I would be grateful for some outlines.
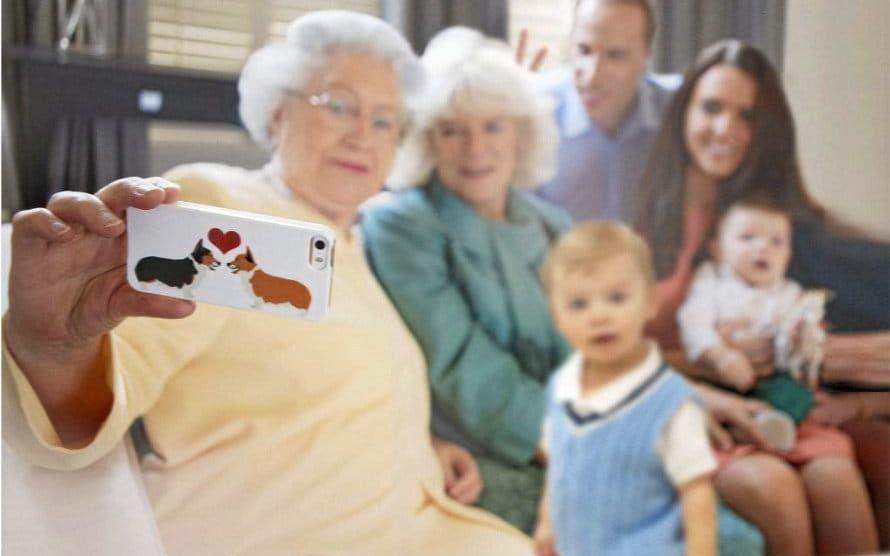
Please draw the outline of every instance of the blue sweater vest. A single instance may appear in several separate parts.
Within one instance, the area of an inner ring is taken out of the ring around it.
[[[643,554],[682,555],[684,546],[681,510],[675,488],[666,474],[657,451],[658,440],[666,424],[684,402],[694,397],[694,392],[687,382],[664,364],[654,375],[607,413],[582,416],[577,415],[569,404],[559,405],[552,394],[552,380],[549,401],[549,454],[548,481],[550,510],[557,551],[561,556],[582,556],[603,554],[637,556]]]

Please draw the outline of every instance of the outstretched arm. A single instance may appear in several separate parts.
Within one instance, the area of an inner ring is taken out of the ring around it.
[[[555,546],[549,511],[548,490],[546,479],[542,490],[541,499],[539,504],[538,519],[533,535],[534,544],[536,556],[557,556]]]
[[[890,330],[866,333],[845,333],[829,334],[824,345],[824,355],[822,377],[822,382],[849,382],[872,386],[890,386]]]
[[[78,192],[62,192],[53,196],[46,207],[20,212],[14,217],[9,285],[9,309],[4,319],[4,357],[18,368],[43,406],[63,445],[72,448],[81,447],[92,439],[111,409],[113,396],[105,375],[108,352],[103,343],[104,336],[129,316],[185,317],[194,310],[194,303],[146,294],[132,289],[126,282],[126,228],[122,218],[128,206],[151,209],[164,202],[175,202],[179,195],[178,187],[160,178],[149,179],[127,178],[111,183],[94,195]]]
[[[702,476],[680,486],[678,490],[681,508],[685,540],[685,555],[690,556],[712,556],[716,554],[717,537],[715,493],[709,476]]]
[[[194,303],[132,290],[126,280],[126,238],[122,215],[128,205],[150,210],[162,202],[174,202],[180,197],[179,187],[161,178],[118,180],[94,195],[67,192],[54,197],[48,208],[22,212],[14,225],[9,310],[4,318],[3,387],[4,440],[23,457],[35,465],[61,469],[84,467],[111,450],[126,432],[132,420],[152,407],[168,377],[207,346],[223,323],[208,311],[186,320],[176,320],[193,312]],[[213,184],[183,181],[192,197],[212,201]],[[150,319],[127,319],[132,316],[165,317]]]

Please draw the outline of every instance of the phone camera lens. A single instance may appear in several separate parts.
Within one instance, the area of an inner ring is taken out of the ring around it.
[[[319,250],[325,249],[326,245],[325,241],[319,239],[314,242],[314,244],[315,248]]]

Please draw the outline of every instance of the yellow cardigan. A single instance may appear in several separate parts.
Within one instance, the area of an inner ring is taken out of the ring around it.
[[[115,397],[111,413],[91,445],[75,451],[63,448],[36,396],[4,346],[4,439],[27,460],[52,468],[77,468],[96,460],[115,447],[134,418],[143,414],[148,435],[160,458],[150,456],[142,462],[145,481],[167,552],[172,556],[245,554],[382,555],[497,555],[532,554],[528,538],[488,513],[458,504],[444,494],[442,473],[430,443],[428,386],[423,355],[367,266],[359,238],[348,230],[338,230],[330,316],[316,323],[201,304],[191,317],[181,320],[131,318],[108,335],[108,379]],[[267,170],[250,172],[220,165],[198,164],[176,168],[166,177],[182,185],[184,200],[334,225],[289,196]]]

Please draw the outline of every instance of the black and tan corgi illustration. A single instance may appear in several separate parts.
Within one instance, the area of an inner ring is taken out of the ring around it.
[[[227,264],[234,274],[240,274],[242,282],[246,291],[253,301],[253,307],[258,309],[263,303],[276,304],[289,304],[299,310],[308,310],[311,302],[311,293],[305,285],[295,280],[280,277],[269,274],[261,270],[256,263],[248,246],[245,252],[236,256],[234,260]]]
[[[153,256],[145,257],[139,260],[135,267],[135,273],[138,280],[144,283],[149,283],[157,281],[171,287],[182,289],[189,297],[193,296],[192,290],[199,284],[205,275],[207,270],[214,270],[221,264],[213,255],[210,250],[203,246],[203,242],[199,239],[190,256],[182,259],[171,259]]]

